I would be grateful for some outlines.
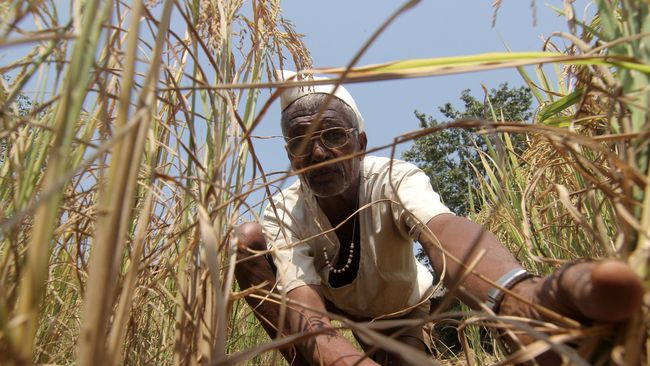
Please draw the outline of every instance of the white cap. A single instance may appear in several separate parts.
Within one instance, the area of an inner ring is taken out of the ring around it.
[[[311,94],[331,94],[334,87],[334,84],[325,84],[323,85],[317,85],[285,88],[280,97],[281,101],[281,110],[285,110],[289,105],[298,99]],[[358,123],[358,128],[359,132],[364,131],[364,120],[351,94],[340,84],[333,95],[346,104],[353,110],[357,117]],[[287,70],[276,70],[276,75],[279,80],[284,81],[297,81],[295,72]],[[313,80],[331,80],[327,78],[309,75],[307,78],[313,78]]]

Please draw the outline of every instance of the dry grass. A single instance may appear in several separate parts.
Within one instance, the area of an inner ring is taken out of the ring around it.
[[[233,282],[234,256],[232,230],[243,213],[252,217],[261,209],[247,200],[252,191],[266,189],[271,182],[257,161],[250,134],[276,95],[260,104],[261,88],[290,57],[291,68],[310,69],[310,56],[291,25],[282,18],[278,1],[236,1],[88,2],[70,5],[44,1],[0,3],[0,47],[9,54],[0,65],[4,78],[0,83],[0,355],[1,364],[231,364],[238,362],[265,364],[281,362],[273,349],[307,335],[269,341],[258,326]],[[482,156],[491,177],[476,195],[489,210],[476,214],[503,239],[530,269],[543,273],[571,258],[614,256],[628,261],[644,279],[648,279],[650,200],[648,180],[648,69],[650,53],[642,42],[647,34],[648,4],[623,0],[619,5],[598,0],[600,17],[588,25],[573,20],[584,34],[560,35],[576,46],[543,54],[503,54],[432,60],[414,60],[369,68],[326,70],[354,81],[425,76],[561,61],[568,65],[556,86],[540,71],[537,84],[524,73],[542,106],[535,126],[503,122],[495,109],[492,121],[460,121],[446,127],[528,135],[529,148],[524,156],[513,155],[508,134],[490,140],[494,147]],[[471,313],[461,322],[466,353],[453,362],[471,364],[523,360],[551,346],[576,362],[587,358],[622,364],[646,363],[647,317],[646,309],[624,328],[562,326],[508,360],[500,352],[488,356],[479,345],[474,325],[505,326],[537,335],[536,328],[550,326]],[[368,326],[341,319],[341,324],[398,351],[400,345],[371,331]],[[577,353],[562,344],[569,340],[590,339]],[[396,138],[396,144],[436,131],[420,131]],[[611,344],[605,353],[595,340],[608,336]],[[438,320],[455,314],[435,314]]]
[[[287,52],[300,67],[309,66],[309,55],[290,25],[282,19],[276,1],[255,2],[244,10],[241,2],[121,3],[92,1],[70,9],[47,2],[36,4],[10,4],[2,25],[2,47],[11,48],[11,60],[1,68],[7,77],[2,84],[2,233],[0,271],[3,295],[0,305],[0,342],[2,363],[24,364],[32,361],[49,363],[112,364],[188,363],[222,358],[244,342],[229,340],[236,333],[258,338],[254,329],[237,327],[240,319],[250,318],[248,311],[232,301],[231,227],[236,223],[246,194],[257,181],[260,173],[248,173],[250,128],[255,122],[259,92],[245,90],[201,91],[197,86],[266,81],[268,71],[282,66],[284,59],[280,52]],[[14,109],[14,101],[26,94],[32,104],[22,111]]]

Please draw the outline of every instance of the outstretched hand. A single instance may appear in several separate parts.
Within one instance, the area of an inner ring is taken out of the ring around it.
[[[582,262],[563,267],[546,277],[523,282],[514,287],[513,291],[539,305],[559,314],[579,321],[618,322],[629,318],[641,307],[643,293],[643,286],[640,279],[629,266],[622,262],[614,260],[607,260],[598,262]],[[501,306],[501,314],[523,316],[543,320],[551,320],[550,317],[510,296],[506,296]]]
[[[535,278],[518,284],[511,290],[528,301],[521,301],[512,296],[506,295],[500,307],[500,314],[517,316],[544,321],[557,321],[553,314],[542,310],[547,309],[560,316],[571,318],[585,324],[595,323],[619,322],[630,318],[639,310],[642,304],[644,288],[640,278],[625,263],[615,260],[593,261],[570,264],[543,278]],[[559,360],[555,354],[548,352],[535,359],[539,364],[546,365],[558,364]],[[532,339],[521,339],[525,344]],[[537,309],[529,303],[540,305]]]
[[[641,279],[624,262],[613,260],[573,262],[543,278],[530,278],[517,283],[507,291],[500,304],[496,306],[499,315],[519,317],[573,327],[580,323],[585,324],[618,322],[632,317],[641,307],[644,289]],[[462,277],[465,269],[461,264],[469,261],[474,253],[481,253],[482,257],[474,269],[476,273],[494,280],[521,266],[514,257],[494,236],[479,225],[464,218],[448,214],[441,214],[431,219],[418,239],[427,253],[435,269],[444,269],[447,283],[452,285],[462,280],[465,291],[472,296],[463,296],[462,291],[459,297],[471,306],[477,298],[485,301],[492,286],[478,276]],[[522,344],[529,344],[534,340],[521,332],[516,332]],[[515,348],[521,343],[508,341]],[[543,364],[558,364],[544,359]],[[449,256],[458,260],[446,260]],[[542,356],[547,357],[550,352]]]

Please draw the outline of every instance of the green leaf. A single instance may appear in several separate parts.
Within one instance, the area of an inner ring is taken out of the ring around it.
[[[574,117],[572,116],[558,116],[556,117],[549,117],[543,120],[543,123],[548,126],[558,127],[563,128],[570,126],[574,119]]]
[[[584,87],[577,90],[546,106],[540,111],[539,116],[539,122],[541,123],[548,119],[569,108],[575,105],[583,96],[585,91]]]

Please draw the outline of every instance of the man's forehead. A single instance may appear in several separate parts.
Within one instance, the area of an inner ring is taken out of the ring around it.
[[[289,106],[285,111],[286,115],[290,121],[296,118],[305,117],[311,117],[315,119],[322,108],[322,117],[346,119],[347,117],[344,104],[336,98],[332,98],[328,101],[324,98],[317,102],[311,101],[306,102],[304,98],[296,101]],[[324,103],[328,104],[323,108]]]
[[[313,125],[319,123],[316,127],[317,130],[330,128],[333,127],[351,127],[350,123],[345,118],[345,116],[337,113],[327,113],[327,111],[321,115],[320,119],[316,118],[318,113],[316,112],[312,114],[302,115],[298,115],[288,120],[287,125],[287,130],[290,135],[297,133],[301,134],[310,129]]]

